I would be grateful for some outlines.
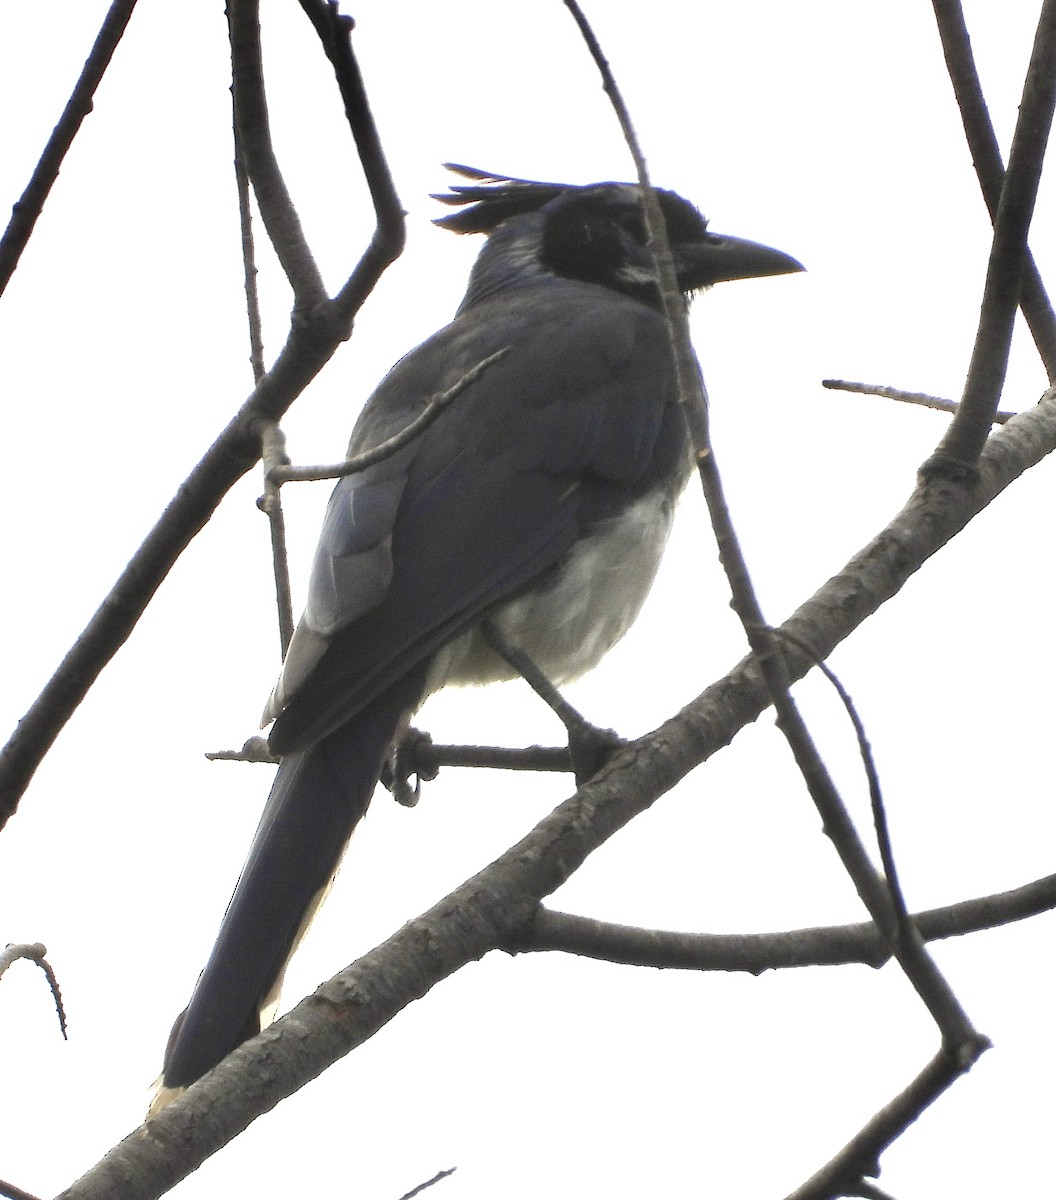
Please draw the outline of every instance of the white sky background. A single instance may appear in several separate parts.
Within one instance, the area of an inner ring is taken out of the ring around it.
[[[781,621],[894,514],[948,418],[881,400],[823,392],[820,379],[837,375],[957,396],[969,358],[990,233],[927,3],[634,4],[597,1],[587,8],[631,107],[655,180],[695,200],[717,229],[771,243],[801,258],[808,275],[720,286],[696,302],[694,320],[730,502],[769,618]],[[437,988],[356,1053],[254,1126],[174,1192],[183,1200],[242,1192],[396,1197],[442,1168],[459,1167],[432,1195],[453,1197],[704,1195],[771,1200],[800,1184],[922,1067],[938,1034],[897,970],[849,967],[748,977],[639,970],[552,955],[490,957]],[[15,725],[175,489],[250,388],[230,140],[226,33],[221,6],[141,3],[0,308],[0,373],[5,411],[2,737]],[[163,585],[148,613],[57,741],[0,842],[0,940],[46,942],[69,1009],[70,1043],[61,1043],[42,975],[20,963],[0,982],[0,1176],[45,1197],[70,1182],[140,1121],[170,1026],[203,963],[268,789],[270,768],[205,762],[204,751],[239,745],[253,730],[279,664],[266,532],[256,475],[241,482]],[[1052,464],[1043,464],[1001,498],[832,658],[866,720],[883,781],[910,905],[928,907],[1016,885],[1054,870],[1050,736]],[[445,160],[578,184],[633,172],[594,70],[561,3],[362,3],[355,44],[408,219],[408,251],[384,278],[345,345],[285,422],[295,461],[339,459],[360,404],[393,360],[450,318],[480,243],[434,229]],[[768,716],[596,855],[554,899],[554,906],[627,923],[708,931],[758,931],[862,919],[861,911]],[[1053,917],[934,947],[964,1005],[996,1047],[885,1156],[881,1185],[900,1198],[1040,1195],[1051,1174]],[[287,978],[289,1004],[491,860],[570,792],[567,779],[446,771],[411,812],[379,795],[327,907]],[[697,495],[688,495],[658,587],[634,632],[569,697],[598,722],[634,736],[653,728],[742,656]],[[279,155],[326,279],[339,286],[373,226],[328,69],[296,4],[265,3],[269,95]],[[0,200],[16,200],[77,74],[106,6],[98,0],[57,0],[48,6],[5,4],[0,52]],[[517,684],[434,699],[418,721],[441,741],[557,741],[554,719]],[[965,4],[984,85],[1006,153],[1038,6]],[[823,687],[796,689],[864,829],[868,807],[850,731]],[[328,484],[286,488],[294,586],[299,602]],[[1021,328],[1004,406],[1029,408],[1044,389],[1043,373]],[[269,359],[279,348],[290,300],[270,259],[262,264]],[[1040,196],[1031,243],[1043,273],[1056,267],[1051,185]]]

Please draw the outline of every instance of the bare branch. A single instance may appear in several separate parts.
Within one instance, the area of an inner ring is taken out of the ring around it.
[[[399,1199],[401,1200],[410,1200],[443,1179],[453,1174],[457,1168],[451,1168],[438,1171],[433,1177],[414,1188]]]
[[[992,222],[996,220],[1005,172],[998,143],[976,68],[960,0],[932,0],[939,34],[969,148],[986,205]],[[1019,302],[1050,381],[1056,380],[1056,317],[1039,272],[1028,246],[1026,251]]]
[[[234,163],[240,222],[244,283],[250,341],[250,360],[254,384],[258,384],[265,374],[263,339],[254,238],[252,224],[252,207],[250,197],[250,187],[233,98]]]
[[[54,1000],[63,1040],[67,1040],[67,1027],[66,1016],[57,977],[46,957],[46,948],[41,942],[31,944],[10,944],[0,952],[0,975],[1,977],[12,963],[21,959],[27,959],[35,963],[43,970]]]
[[[390,457],[412,441],[434,422],[445,408],[479,378],[489,367],[503,358],[508,352],[508,348],[503,348],[485,358],[468,371],[450,388],[429,398],[421,413],[396,434],[373,447],[338,464],[296,467],[277,461],[274,466],[266,467],[266,478],[272,483],[317,481],[342,478],[354,474]]]
[[[642,192],[643,210],[651,250],[656,264],[661,304],[668,328],[680,402],[689,428],[691,444],[699,457],[710,453],[706,391],[690,339],[687,308],[678,284],[662,211],[649,177],[646,163],[626,105],[596,36],[576,0],[563,0],[577,25],[603,81],[635,165]]]
[[[39,1200],[36,1196],[4,1180],[0,1180],[0,1196],[7,1198],[7,1200]]]
[[[522,940],[507,948],[517,952],[557,951],[623,964],[666,969],[741,972],[757,975],[769,970],[857,963],[878,968],[891,960],[890,948],[872,922],[764,933],[711,934],[648,929],[592,919],[542,907]],[[1056,875],[1050,875],[1021,887],[913,914],[912,920],[925,941],[959,937],[1023,920],[1056,909]]]
[[[268,371],[180,488],[35,702],[31,705],[0,753],[0,829],[10,817],[44,755],[109,660],[124,642],[176,560],[210,518],[227,491],[257,462],[261,451],[257,421],[276,421],[329,360],[350,331],[352,318],[403,245],[403,217],[380,146],[366,97],[350,115],[360,157],[372,173],[368,181],[379,221],[368,247],[336,301],[318,306],[292,324],[287,342]]]
[[[853,726],[868,784],[875,831],[886,883],[892,902],[900,940],[911,941],[915,935],[899,881],[878,772],[865,728],[852,697],[836,674],[817,655],[811,646],[787,631],[779,631],[778,636],[814,660],[816,667],[836,691]]]
[[[1018,306],[1027,239],[1056,100],[1056,0],[1044,0],[997,212],[979,322],[972,358],[957,414],[942,440],[922,469],[968,478],[989,434],[1004,383],[1015,314]]]
[[[261,50],[258,0],[230,0],[227,8],[232,54],[232,92],[239,148],[255,193],[263,222],[295,296],[295,312],[309,312],[328,299],[323,279],[309,247],[277,161],[272,143],[264,84]]]
[[[130,19],[136,0],[113,0],[72,93],[23,194],[13,207],[12,217],[0,242],[0,295],[4,291],[13,274],[59,172],[63,161],[85,118],[93,110],[93,97]]]
[[[302,7],[313,23],[334,69],[346,113],[377,216],[375,233],[358,267],[333,300],[338,319],[348,321],[361,307],[382,272],[402,252],[405,236],[404,213],[395,189],[371,111],[359,67],[351,48],[352,19],[339,13],[336,2],[325,3],[321,0],[301,0]]]
[[[403,764],[412,773],[419,773],[430,779],[444,766],[522,771],[542,771],[568,773],[573,769],[568,747],[535,746],[518,748],[472,745],[452,745],[436,744],[419,732],[418,738],[414,740],[412,757]]]
[[[958,402],[924,393],[907,391],[889,386],[847,381],[838,379],[823,379],[822,386],[827,389],[844,391],[853,393],[878,396],[953,414],[958,410]],[[993,415],[993,424],[1003,424],[1017,414],[999,410]]]
[[[939,1052],[909,1086],[876,1114],[859,1133],[825,1167],[789,1196],[786,1200],[828,1200],[832,1197],[870,1195],[869,1186],[863,1178],[879,1175],[879,1157],[930,1104],[934,1102],[972,1063],[951,1057],[944,1050]]]

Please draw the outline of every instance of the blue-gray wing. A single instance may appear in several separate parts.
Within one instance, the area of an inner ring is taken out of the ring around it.
[[[550,280],[542,285],[524,285],[469,310],[398,363],[370,399],[351,438],[350,455],[378,444],[411,422],[430,398],[455,386],[485,360],[502,351],[413,443],[376,465],[339,481],[331,499],[312,573],[307,604],[267,714],[278,718],[270,741],[277,754],[301,748],[339,726],[401,675],[475,622],[484,611],[522,591],[563,557],[577,541],[642,495],[679,475],[687,453],[684,423],[677,405],[666,330],[657,312],[603,287]]]

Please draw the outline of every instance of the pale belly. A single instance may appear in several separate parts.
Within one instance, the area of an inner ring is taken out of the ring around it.
[[[672,520],[673,505],[669,493],[662,491],[642,498],[621,516],[609,522],[572,549],[558,570],[548,573],[536,588],[500,605],[488,615],[506,642],[526,653],[553,684],[565,684],[591,669],[629,629],[649,592],[667,542]],[[426,695],[446,684],[482,684],[516,677],[516,671],[490,648],[477,628],[453,640],[435,654],[427,682]]]

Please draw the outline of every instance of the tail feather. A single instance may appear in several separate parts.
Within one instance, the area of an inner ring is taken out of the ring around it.
[[[152,1108],[153,1112],[213,1067],[233,1049],[260,1031],[264,1011],[274,1006],[285,965],[328,888],[354,828],[367,809],[390,746],[404,716],[421,702],[424,665],[399,681],[346,724],[311,747],[283,758],[248,856],[210,956],[187,1007],[174,1026],[166,1053],[160,1091]]]

